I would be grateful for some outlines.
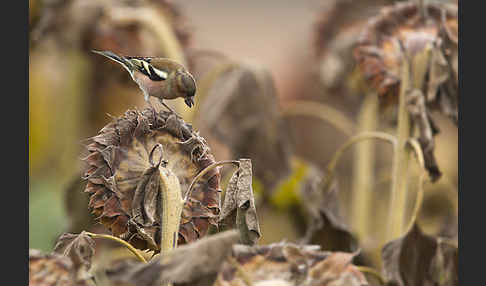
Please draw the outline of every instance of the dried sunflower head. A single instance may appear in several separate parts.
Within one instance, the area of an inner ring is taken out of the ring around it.
[[[353,49],[356,39],[359,35],[366,20],[377,12],[384,5],[388,4],[390,0],[351,0],[347,1],[334,0],[326,2],[319,12],[316,20],[313,41],[319,72],[321,82],[326,89],[333,94],[349,94],[353,92],[350,84],[353,78],[355,67],[355,63],[352,57],[353,53]]]
[[[77,277],[75,268],[72,262],[68,257],[54,253],[50,254],[43,254],[37,250],[31,249],[29,252],[29,285],[35,286],[39,285],[46,286],[54,285],[61,286],[68,286],[75,285],[79,286],[90,285],[88,281],[84,279],[78,279]]]
[[[157,144],[161,144],[163,159],[168,162],[165,167],[176,175],[180,183],[183,198],[196,174],[213,163],[214,159],[204,139],[192,130],[192,126],[179,119],[173,114],[163,111],[158,113],[148,107],[141,112],[130,110],[101,129],[98,135],[92,138],[88,147],[89,155],[83,159],[88,165],[84,175],[88,182],[85,190],[90,196],[89,207],[100,222],[104,225],[116,236],[128,241],[137,248],[159,251],[161,230],[160,225],[161,203],[161,194],[153,191],[159,188],[150,187],[151,180],[144,179],[153,169],[151,154]],[[210,224],[217,226],[217,219],[220,209],[219,169],[215,168],[205,174],[193,187],[190,195],[183,208],[178,243],[186,243],[191,242],[205,235]],[[142,181],[148,182],[144,186]]]
[[[223,265],[220,271],[215,286],[225,286],[248,285],[250,281],[256,285],[301,285],[305,286],[322,285],[344,285],[357,286],[368,285],[366,278],[351,262],[355,255],[352,253],[320,251],[319,246],[307,245],[299,245],[281,242],[273,244],[260,246],[256,245],[251,247],[243,245],[234,245],[232,256]]]
[[[457,102],[458,98],[457,79],[457,45],[458,21],[457,4],[445,4],[437,3],[425,5],[423,9],[415,2],[396,3],[392,6],[383,8],[379,15],[369,20],[367,25],[357,42],[354,54],[364,78],[371,88],[378,92],[383,106],[397,104],[400,84],[400,73],[405,51],[411,58],[428,48],[432,48],[432,55],[426,71],[424,86],[419,87],[427,96],[427,102],[429,106],[438,103],[439,108],[457,121]]]

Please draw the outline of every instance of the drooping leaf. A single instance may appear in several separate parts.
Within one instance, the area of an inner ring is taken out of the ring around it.
[[[72,261],[74,268],[79,269],[83,266],[87,270],[89,270],[91,266],[93,256],[95,252],[95,243],[93,239],[84,231],[79,234],[63,233],[58,239],[54,248],[54,252],[67,257]]]
[[[417,285],[430,286],[434,285],[447,286],[458,286],[458,252],[457,247],[439,238],[432,237],[423,233],[418,225],[414,223],[414,226],[402,237],[387,243],[382,250],[382,254],[385,276],[388,281],[400,286]]]
[[[239,161],[240,165],[238,169],[232,176],[228,185],[222,210],[219,221],[223,229],[231,227],[234,223],[240,232],[240,243],[251,245],[255,244],[261,235],[253,194],[252,183],[252,165],[250,159],[240,159]]]
[[[324,250],[337,251],[353,252],[357,250],[357,240],[351,232],[349,227],[344,220],[340,213],[338,193],[339,191],[337,181],[332,182],[329,189],[324,193],[324,186],[329,178],[322,176],[318,169],[314,168],[309,172],[309,179],[305,181],[301,191],[302,200],[308,214],[308,219],[306,232],[302,240],[303,243],[319,244]]]

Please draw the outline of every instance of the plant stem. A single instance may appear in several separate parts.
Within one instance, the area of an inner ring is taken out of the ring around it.
[[[357,270],[363,273],[371,274],[372,275],[379,280],[381,286],[382,285],[386,285],[385,279],[383,278],[379,272],[372,268],[364,266],[355,266]]]
[[[397,136],[398,142],[393,159],[392,176],[391,199],[389,211],[388,231],[387,234],[386,241],[389,241],[398,237],[402,234],[407,200],[407,182],[409,178],[408,174],[410,151],[405,145],[411,134],[410,125],[410,119],[407,107],[407,92],[409,91],[410,79],[410,64],[406,58],[402,62],[402,73],[400,85]]]
[[[335,168],[339,160],[346,150],[358,142],[370,139],[378,139],[390,143],[395,147],[397,145],[397,141],[395,137],[389,134],[381,132],[363,132],[351,138],[337,150],[331,160],[326,167],[327,175],[326,183],[323,190],[325,193],[329,188],[334,176]]]
[[[111,235],[103,234],[98,234],[94,233],[86,232],[86,234],[94,238],[99,238],[108,239],[119,243],[123,245],[129,249],[139,260],[145,263],[147,263],[147,261],[145,259],[132,245],[125,241],[121,239]]]
[[[297,115],[313,116],[327,122],[338,130],[344,134],[351,137],[355,128],[355,124],[344,114],[340,111],[330,106],[320,103],[312,101],[298,100],[290,101],[288,105],[282,112],[282,116]]]
[[[208,166],[196,175],[196,176],[191,183],[185,195],[184,201],[188,201],[187,200],[190,196],[191,191],[195,183],[205,174],[209,171],[219,166],[230,164],[239,167],[240,163],[239,161],[235,160],[229,160],[225,161],[222,161],[216,162]]]
[[[354,165],[352,193],[352,207],[351,205],[353,227],[360,239],[365,239],[368,233],[370,208],[373,201],[372,185],[374,187],[374,160],[375,150],[372,142],[366,141],[356,147]],[[363,103],[362,109],[359,115],[359,125],[358,127],[360,132],[371,131],[376,130],[377,124],[378,98],[377,94],[373,93],[367,95]]]

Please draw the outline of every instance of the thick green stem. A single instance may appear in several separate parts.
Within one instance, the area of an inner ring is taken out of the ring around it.
[[[352,217],[353,227],[360,239],[366,238],[368,233],[370,209],[373,199],[372,187],[374,186],[374,161],[375,149],[372,141],[364,141],[356,147],[354,165],[352,193]],[[372,131],[376,130],[377,124],[378,98],[376,94],[368,94],[364,100],[362,109],[359,115],[359,127],[359,132]]]
[[[389,241],[398,237],[402,234],[407,200],[407,184],[409,177],[409,167],[410,149],[405,146],[411,134],[410,123],[410,119],[407,107],[407,92],[409,91],[410,81],[410,68],[408,60],[402,60],[402,73],[400,86],[397,135],[398,144],[393,157],[392,177],[391,198],[389,213],[388,231],[386,241]]]

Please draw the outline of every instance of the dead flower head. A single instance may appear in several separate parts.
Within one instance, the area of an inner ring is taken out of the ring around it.
[[[153,152],[158,144],[162,146],[160,163],[176,175],[179,180],[183,198],[193,179],[201,170],[215,162],[204,139],[192,130],[192,126],[184,122],[171,113],[163,111],[158,113],[148,108],[141,112],[130,110],[104,127],[97,136],[91,138],[91,142],[87,147],[89,154],[84,160],[88,165],[84,175],[88,182],[85,190],[90,196],[89,207],[100,222],[110,230],[112,234],[129,242],[137,248],[159,251],[161,230],[161,194],[152,185],[157,183],[156,176],[149,175],[154,168]],[[215,168],[205,174],[194,186],[183,208],[178,243],[186,243],[191,242],[205,235],[210,224],[217,225],[217,216],[220,211],[219,169]]]
[[[422,8],[415,2],[406,2],[383,8],[379,15],[369,20],[367,25],[357,42],[354,52],[355,58],[366,82],[370,87],[378,92],[383,106],[397,104],[400,87],[401,67],[404,59],[403,50],[412,58],[430,48],[431,54],[424,68],[425,72],[425,79],[422,86],[418,87],[425,94],[427,106],[438,109],[449,117],[457,124],[458,78],[458,16],[456,4],[428,4]]]

